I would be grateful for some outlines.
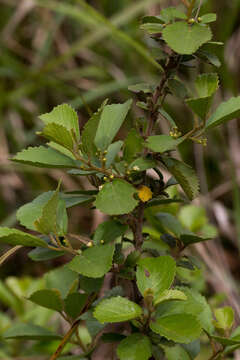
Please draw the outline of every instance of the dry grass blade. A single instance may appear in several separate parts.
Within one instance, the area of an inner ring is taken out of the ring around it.
[[[0,257],[0,266],[11,256],[21,248],[23,247],[22,245],[18,245],[10,249],[6,252]]]

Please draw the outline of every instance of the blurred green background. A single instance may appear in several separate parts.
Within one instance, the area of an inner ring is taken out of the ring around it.
[[[179,5],[181,1],[159,0],[93,0],[85,1],[92,7],[86,9],[83,0],[0,0],[0,226],[16,226],[15,210],[42,192],[54,188],[58,179],[62,177],[63,188],[67,190],[85,187],[85,181],[71,176],[58,170],[48,170],[19,166],[9,161],[10,156],[25,147],[42,143],[35,133],[41,126],[38,115],[51,110],[54,106],[66,102],[71,104],[78,110],[80,126],[84,125],[89,116],[89,112],[96,110],[104,98],[108,97],[111,102],[120,102],[131,96],[127,86],[139,82],[157,82],[159,78],[158,70],[152,63],[145,50],[151,40],[138,28],[143,14],[158,14],[161,8],[171,5]],[[208,146],[203,149],[200,145],[188,143],[180,149],[183,159],[196,168],[201,182],[201,196],[195,202],[205,207],[211,220],[219,228],[219,238],[207,244],[197,246],[195,250],[207,265],[206,278],[213,292],[224,293],[228,302],[234,307],[237,318],[240,319],[240,298],[239,294],[240,272],[239,260],[240,242],[240,142],[238,121],[234,120],[220,129],[212,131],[208,137]],[[216,12],[219,18],[213,28],[214,40],[224,42],[225,46],[216,50],[223,66],[216,68],[200,64],[198,69],[189,69],[183,76],[191,91],[191,81],[198,71],[218,72],[221,86],[216,98],[216,104],[224,99],[239,93],[240,81],[240,0],[208,0],[203,3],[202,12]],[[42,274],[49,268],[60,265],[64,259],[56,260],[42,264],[35,264],[28,259],[26,250],[21,250],[0,269],[1,277],[20,275],[30,275],[36,277]],[[76,231],[86,233],[94,229],[101,219],[97,212],[78,208],[71,211],[71,227]],[[169,105],[171,115],[175,117],[180,129],[184,130],[191,126],[192,117],[185,105],[170,98]],[[131,116],[140,116],[139,110],[135,107]],[[130,120],[123,131],[127,132],[131,124]],[[9,305],[7,301],[3,302],[4,306]]]

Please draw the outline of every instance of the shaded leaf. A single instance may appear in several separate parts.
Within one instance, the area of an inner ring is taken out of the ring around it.
[[[16,229],[12,229],[5,227],[0,227],[0,243],[5,243],[11,245],[21,245],[29,247],[37,247],[35,246],[42,247],[47,247],[47,243],[43,240],[37,237],[27,233],[21,231]]]
[[[58,311],[62,311],[63,307],[61,296],[59,291],[54,289],[50,290],[51,289],[43,289],[45,290],[40,290],[33,293],[28,299],[29,300],[43,307],[54,310]]]
[[[121,236],[126,232],[127,228],[127,226],[123,224],[116,220],[109,220],[100,224],[97,228],[94,234],[93,241],[96,244],[100,244],[102,239],[103,241],[104,239],[104,243],[108,243],[111,242],[120,236]]]
[[[88,297],[88,295],[86,294],[81,294],[77,292],[72,292],[74,293],[71,293],[65,298],[64,303],[64,309],[67,314],[74,319],[78,317],[79,316],[87,301]]]
[[[146,143],[146,147],[152,150],[152,151],[161,153],[175,149],[177,146],[185,140],[185,138],[181,137],[182,138],[175,139],[168,135],[152,135],[154,136],[149,136]]]
[[[120,342],[117,349],[117,354],[120,360],[147,360],[151,357],[152,353],[151,347],[151,343],[148,337],[142,334],[137,333],[129,336]]]
[[[46,288],[51,289],[56,289],[61,293],[61,297],[64,299],[67,295],[75,281],[78,280],[78,274],[75,272],[71,270],[66,266],[62,266],[62,267],[57,268],[50,271],[45,274],[44,277],[46,285]]]

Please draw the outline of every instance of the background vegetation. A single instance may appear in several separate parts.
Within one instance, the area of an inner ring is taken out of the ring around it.
[[[92,7],[91,11],[85,9],[82,0],[0,0],[1,11],[0,20],[0,164],[0,226],[15,226],[16,222],[15,212],[18,207],[36,197],[39,193],[55,188],[57,180],[61,177],[64,189],[85,188],[84,180],[64,174],[59,170],[45,170],[19,166],[8,161],[11,155],[28,146],[40,143],[35,134],[41,126],[37,115],[49,111],[56,105],[66,102],[73,105],[79,112],[79,119],[81,128],[88,118],[91,111],[95,111],[104,98],[108,97],[111,102],[122,102],[129,96],[128,85],[144,81],[155,82],[159,74],[145,51],[147,39],[139,28],[139,23],[143,14],[158,14],[161,7],[180,4],[180,0],[131,0],[111,1],[107,0],[87,1]],[[211,220],[219,228],[219,235],[216,240],[196,246],[195,250],[206,265],[205,276],[209,285],[206,289],[212,302],[229,303],[235,310],[236,318],[240,321],[240,297],[239,292],[240,270],[239,266],[240,236],[240,194],[239,190],[240,172],[240,147],[239,130],[237,121],[233,121],[220,129],[212,131],[208,138],[208,147],[203,149],[200,145],[188,143],[180,148],[182,158],[196,167],[200,178],[202,196],[195,202],[205,207]],[[217,102],[239,93],[240,80],[240,0],[206,0],[203,6],[205,12],[217,12],[218,18],[213,30],[216,39],[225,43],[225,47],[217,50],[222,64],[218,69],[221,85],[216,101]],[[0,300],[2,311],[0,318],[0,333],[8,326],[9,318],[3,315],[7,312],[14,319],[14,314],[23,315],[27,309],[30,317],[39,317],[36,323],[46,322],[50,315],[46,312],[42,313],[32,307],[24,308],[18,297],[36,286],[37,280],[33,283],[29,277],[40,278],[47,269],[60,265],[64,262],[64,258],[42,263],[31,262],[27,256],[27,250],[21,250],[0,269]],[[71,227],[82,234],[92,232],[103,218],[97,211],[91,212],[85,208],[72,210]],[[181,103],[175,103],[171,108],[180,129],[185,130],[190,127],[191,115]],[[186,79],[195,78],[195,70],[188,68],[185,74]],[[8,312],[9,305],[15,309],[15,314]],[[215,292],[222,294],[217,297],[212,296]],[[236,352],[235,359],[240,359],[240,355]],[[139,110],[135,108],[136,115],[140,115]],[[122,131],[128,132],[127,126]],[[22,280],[16,280],[16,275]]]

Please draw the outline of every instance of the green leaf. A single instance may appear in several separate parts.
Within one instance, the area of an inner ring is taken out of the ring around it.
[[[215,22],[217,19],[217,15],[214,13],[207,13],[209,14],[202,15],[201,18],[201,23],[208,23]]]
[[[83,151],[87,154],[94,155],[96,154],[97,149],[94,143],[94,141],[96,134],[101,114],[104,107],[107,103],[106,99],[96,113],[95,112],[87,122],[84,127],[81,134],[82,144]]]
[[[146,31],[150,34],[154,34],[161,33],[163,29],[163,24],[157,23],[145,23],[140,26],[141,29]]]
[[[166,337],[168,340],[172,340],[179,343],[189,343],[196,339],[200,336],[201,332],[201,327],[198,321],[195,316],[188,314],[175,314],[173,315],[169,315],[160,317],[150,323],[150,328],[155,332],[162,336]]]
[[[124,151],[123,156],[124,156],[124,160],[129,163],[135,158],[137,154],[141,152],[143,147],[143,139],[135,129],[131,129],[125,141],[124,147]]]
[[[124,322],[139,317],[142,313],[142,308],[138,305],[124,297],[116,296],[118,297],[114,297],[107,299],[105,299],[98,304],[95,309],[93,314],[96,319],[101,323],[110,322],[108,323],[120,322]]]
[[[152,150],[152,151],[161,153],[175,149],[176,149],[177,146],[185,140],[182,136],[182,138],[175,139],[170,136],[166,135],[156,135],[148,137],[146,144],[146,147]]]
[[[172,78],[168,80],[168,86],[170,90],[175,96],[180,98],[181,99],[185,99],[188,95],[188,91],[183,82],[180,81]]]
[[[43,307],[54,310],[60,312],[63,310],[63,305],[60,292],[58,290],[52,289],[53,290],[43,289],[45,290],[40,290],[33,293],[28,299],[29,300]]]
[[[5,227],[0,227],[0,243],[5,243],[11,245],[21,245],[29,247],[37,247],[35,246],[42,247],[47,247],[47,243],[43,240],[37,237],[27,233],[21,231],[16,229],[12,229]]]
[[[157,163],[153,160],[146,159],[142,157],[140,158],[138,158],[132,162],[129,166],[129,170],[133,170],[138,169],[135,171],[145,171],[145,170],[153,168],[157,166]]]
[[[176,345],[172,347],[164,347],[164,350],[167,360],[192,360],[186,351],[179,345]]]
[[[162,117],[167,120],[172,127],[177,127],[177,125],[174,120],[165,110],[161,109],[158,110]]]
[[[22,324],[17,324],[12,327],[6,331],[3,335],[4,340],[5,339],[17,339],[36,340],[50,340],[59,339],[62,337],[57,334],[55,334],[44,328],[39,326],[27,323],[20,323]]]
[[[179,214],[179,219],[184,227],[188,228],[189,230],[194,232],[200,230],[207,222],[207,218],[205,209],[202,207],[194,205],[186,205],[181,208]]]
[[[183,12],[177,8],[175,7],[169,7],[165,8],[161,11],[160,16],[163,21],[167,23],[174,20],[175,18],[182,19],[187,19],[187,15]]]
[[[217,74],[213,73],[206,73],[208,74],[203,74],[198,76],[195,83],[196,89],[198,94],[198,98],[193,98],[186,100],[186,102],[195,113],[203,119],[205,119],[206,116],[209,111],[210,107],[212,103],[213,97],[218,88],[219,84],[219,79]]]
[[[136,333],[129,336],[120,342],[120,343],[117,348],[117,354],[120,360],[147,360],[150,358],[152,354],[151,343],[148,337],[142,334]]]
[[[115,142],[110,145],[109,146],[107,150],[106,159],[106,168],[108,168],[114,163],[115,159],[120,151],[123,145],[123,141],[118,141],[116,142]]]
[[[67,129],[67,128],[61,125],[54,123],[48,123],[44,128],[42,132],[42,134],[45,138],[65,147],[70,150],[73,150],[73,140],[72,135]]]
[[[104,184],[102,189],[99,192],[96,198],[95,205],[100,211],[109,215],[118,215],[125,214],[130,212],[137,206],[138,202],[134,197],[134,195],[137,191],[133,186],[124,180],[117,179],[110,182]]]
[[[217,309],[214,312],[217,322],[214,322],[214,323],[216,327],[224,330],[228,330],[232,328],[234,321],[234,313],[233,309],[229,306],[225,306],[225,307]]]
[[[181,186],[184,191],[190,200],[191,200],[197,196],[199,191],[199,182],[197,177],[193,169],[188,165],[178,160],[172,158],[168,158],[164,157],[164,163],[167,168],[170,172],[175,178]]]
[[[79,127],[78,116],[76,112],[70,105],[66,104],[62,104],[54,108],[51,112],[44,114],[38,117],[46,124],[46,125],[50,123],[55,123],[63,126],[64,127],[71,133],[72,129],[78,141],[80,138]]]
[[[168,256],[162,256],[155,258],[147,258],[141,259],[138,263],[137,271],[136,275],[137,279],[137,285],[139,290],[144,297],[147,294],[148,290],[151,290],[156,300],[163,292],[163,291],[168,289],[171,285],[174,279],[176,271],[176,264],[172,257]]]
[[[181,236],[183,234],[188,233],[188,230],[184,229],[184,228],[181,224],[176,217],[169,213],[165,213],[161,212],[156,214],[157,219],[160,224],[159,224],[163,230],[167,233],[169,233],[169,232],[173,234],[177,237]]]
[[[123,104],[117,104],[107,105],[104,107],[100,117],[100,119],[94,142],[97,147],[98,148],[103,151],[110,145],[115,136],[119,130],[132,104],[132,100],[129,100]]]
[[[43,206],[42,210],[41,215],[34,223],[38,232],[45,234],[54,233],[55,235],[58,231],[57,226],[57,211],[59,203],[59,190],[60,182],[58,186],[58,187],[46,204]]]
[[[22,151],[17,153],[15,157],[12,158],[12,161],[34,166],[38,167],[55,168],[77,168],[77,162],[63,154],[51,148],[49,148],[42,146],[37,147],[29,147]]]
[[[82,290],[88,294],[95,293],[97,293],[101,288],[103,284],[104,277],[100,278],[93,278],[87,277],[80,275],[79,278],[80,286],[81,290]]]
[[[126,232],[127,228],[127,226],[123,224],[116,220],[109,220],[100,224],[96,230],[94,234],[93,241],[96,244],[100,244],[103,239],[104,243],[108,243],[113,241],[117,238],[121,236]]]
[[[240,340],[234,340],[234,338],[226,338],[218,336],[211,336],[213,339],[224,346],[240,345]]]
[[[146,94],[154,92],[153,91],[153,90],[151,86],[149,84],[145,83],[138,83],[140,84],[131,85],[128,87],[129,91],[131,91],[135,93],[137,93],[142,92]]]
[[[238,97],[233,97],[228,100],[228,101],[221,103],[213,114],[207,121],[206,125],[206,129],[212,128],[220,125],[232,119],[236,118],[240,116],[240,96]]]
[[[55,251],[47,248],[43,248],[37,247],[36,248],[32,250],[28,253],[28,257],[32,260],[35,261],[44,261],[54,259],[59,257],[65,255],[65,251],[59,252],[61,251]]]
[[[88,297],[88,295],[86,294],[81,294],[77,292],[75,292],[69,294],[64,301],[64,307],[65,311],[68,315],[74,319],[78,317],[83,309],[87,301]]]
[[[72,271],[66,266],[62,266],[62,267],[57,268],[48,272],[44,275],[45,282],[46,284],[46,288],[51,289],[56,289],[61,293],[61,297],[64,299],[65,298],[75,282],[78,280],[78,275],[76,272]]]
[[[192,54],[196,52],[200,46],[207,42],[211,40],[212,36],[211,31],[208,26],[205,26],[197,24],[190,25],[185,22],[176,22],[166,26],[162,33],[163,38],[170,47],[176,52],[180,54]],[[181,36],[178,35],[181,34]]]
[[[205,50],[201,49],[197,52],[197,56],[204,61],[208,63],[217,67],[220,67],[221,65],[221,63],[219,59],[215,54]]]
[[[155,306],[161,302],[171,300],[187,300],[187,296],[181,291],[177,290],[165,290],[155,299],[154,304]]]
[[[201,237],[194,234],[182,234],[180,237],[181,242],[186,246],[190,246],[189,245],[205,241],[212,239],[209,237]]]
[[[68,267],[72,270],[78,273],[91,278],[99,278],[106,274],[111,268],[114,251],[114,245],[108,244],[104,245],[97,245],[84,251],[81,255],[77,256],[69,263],[68,262]]]

